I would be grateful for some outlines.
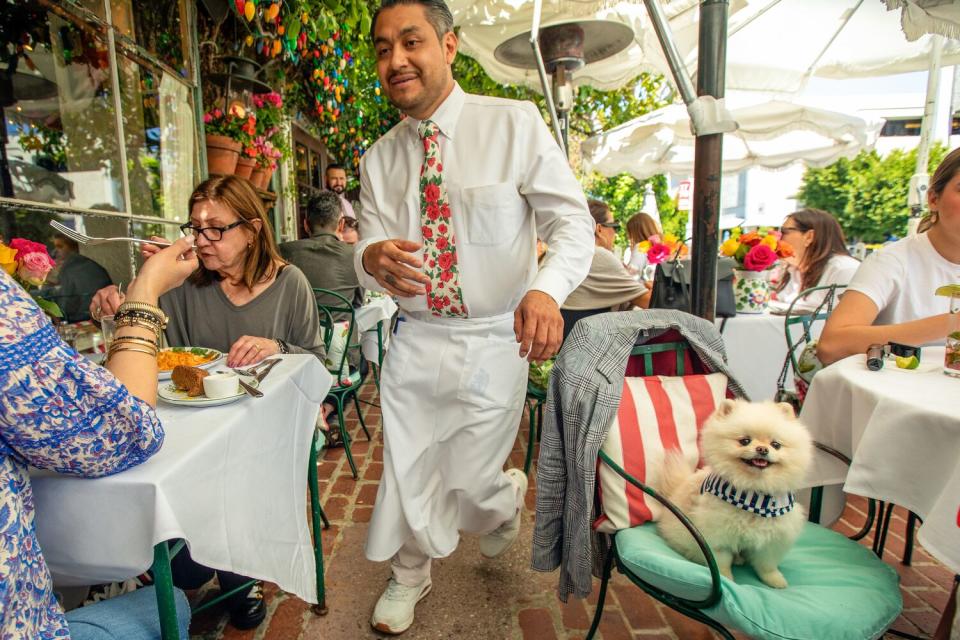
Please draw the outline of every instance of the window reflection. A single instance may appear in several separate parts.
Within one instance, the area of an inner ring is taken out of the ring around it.
[[[0,82],[0,114],[3,118],[2,156],[0,160],[0,195],[24,200],[86,208],[98,203],[106,203],[117,209],[124,209],[121,174],[109,51],[98,28],[64,12],[49,13],[39,9],[35,3],[5,2],[0,8],[0,50],[5,53],[0,64],[0,75],[9,77],[9,82]]]
[[[183,16],[183,2],[167,0],[163,1],[151,0],[110,0],[113,24],[119,33],[135,42],[155,56],[184,78],[189,78],[189,60],[187,44],[188,40],[185,30],[186,21]]]

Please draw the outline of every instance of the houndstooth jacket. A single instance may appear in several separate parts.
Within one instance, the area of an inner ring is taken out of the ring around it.
[[[596,517],[594,499],[598,453],[619,406],[628,357],[634,344],[642,344],[670,329],[675,329],[683,335],[709,370],[726,374],[728,378],[728,391],[738,398],[746,395],[727,367],[724,343],[713,323],[686,313],[668,310],[639,310],[596,315],[580,321],[567,338],[551,372],[537,473],[537,501],[531,565],[535,570],[548,572],[560,567],[558,594],[564,602],[570,593],[585,598],[593,588],[591,574],[600,576],[606,541],[592,531],[591,524]]]

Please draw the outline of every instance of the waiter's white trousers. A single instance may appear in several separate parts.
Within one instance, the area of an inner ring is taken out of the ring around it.
[[[460,532],[487,533],[514,516],[523,499],[502,470],[516,439],[526,388],[527,362],[521,358],[513,330],[513,314],[477,319],[440,319],[424,314],[403,313],[385,359],[381,381],[381,400],[384,440],[384,468],[365,549],[369,560],[382,561],[395,557],[394,566],[407,567],[418,573],[429,572],[429,558],[449,556],[457,547]]]

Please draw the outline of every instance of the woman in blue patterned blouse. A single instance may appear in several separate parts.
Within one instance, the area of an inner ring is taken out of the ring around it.
[[[112,352],[106,370],[90,362],[65,345],[30,296],[5,272],[0,273],[0,481],[0,639],[67,638],[70,634],[61,608],[54,597],[50,575],[39,548],[34,527],[34,510],[27,465],[85,477],[100,477],[116,473],[141,463],[159,450],[163,440],[163,429],[153,408],[156,402],[156,358],[149,356],[149,349],[128,346],[152,342],[153,332],[140,322],[116,330],[121,347]],[[156,306],[159,295],[180,284],[198,265],[191,238],[183,238],[147,262],[127,293],[127,301],[140,302],[147,311]]]

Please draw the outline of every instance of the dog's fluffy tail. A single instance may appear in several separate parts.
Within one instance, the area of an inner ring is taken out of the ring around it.
[[[693,473],[683,455],[680,451],[667,451],[665,454],[661,473],[657,488],[664,495],[670,497],[679,487],[683,486]]]

